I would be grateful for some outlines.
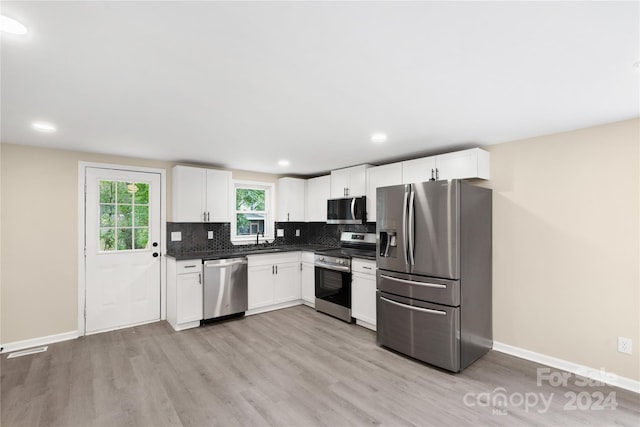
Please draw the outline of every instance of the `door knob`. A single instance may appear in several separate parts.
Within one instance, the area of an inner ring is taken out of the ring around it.
[[[157,257],[160,255],[156,252],[154,252],[153,255],[153,257]]]
[[[158,245],[158,243],[157,242],[153,242],[152,245],[153,247],[157,247]]]

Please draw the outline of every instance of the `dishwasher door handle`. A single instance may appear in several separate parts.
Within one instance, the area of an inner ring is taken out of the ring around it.
[[[226,263],[221,263],[217,262],[213,263],[205,262],[204,266],[208,268],[220,268],[237,265],[243,264],[247,264],[247,260],[237,260],[239,261],[235,261]]]

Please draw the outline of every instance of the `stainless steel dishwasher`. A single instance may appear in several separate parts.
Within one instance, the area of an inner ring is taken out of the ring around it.
[[[244,313],[248,307],[247,268],[247,259],[243,257],[241,258],[233,258],[205,261],[204,264],[204,289],[203,302],[204,320],[208,320],[231,315]]]

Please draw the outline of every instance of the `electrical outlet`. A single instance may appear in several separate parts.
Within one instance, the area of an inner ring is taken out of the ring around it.
[[[277,229],[277,237],[284,237],[284,229]]]
[[[180,241],[182,240],[181,236],[181,232],[179,231],[174,231],[176,232],[171,232],[171,241]]]
[[[632,340],[629,338],[622,337],[618,337],[618,352],[629,354],[632,354]]]
[[[211,229],[210,232],[209,230],[207,234],[208,238],[209,239],[213,239],[214,235],[213,237],[213,232]]]
[[[295,234],[296,237],[299,237],[300,235],[300,230],[298,229],[296,229]]]

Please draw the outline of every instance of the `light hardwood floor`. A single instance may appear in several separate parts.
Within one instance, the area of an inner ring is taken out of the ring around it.
[[[164,322],[91,336],[49,346],[48,352],[8,360],[4,354],[1,361],[1,426],[262,426],[344,426],[381,425],[395,426],[562,425],[640,425],[640,395],[608,386],[587,387],[574,385],[578,378],[571,376],[566,387],[553,387],[546,381],[537,386],[537,364],[492,351],[460,374],[450,374],[376,346],[374,333],[355,325],[350,325],[301,306],[179,332],[175,332]],[[598,392],[615,397],[617,408],[593,409],[599,397]],[[581,394],[581,404],[590,403],[589,409],[572,409],[570,398]],[[491,405],[502,392],[509,400],[506,406]],[[534,395],[539,403],[527,408],[520,397],[534,404]],[[541,397],[551,402],[546,411]]]

